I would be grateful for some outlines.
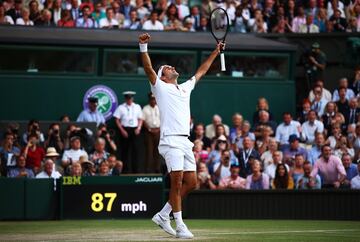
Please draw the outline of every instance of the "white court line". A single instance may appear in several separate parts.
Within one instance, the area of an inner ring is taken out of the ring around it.
[[[241,232],[211,232],[207,234],[220,235],[238,235],[257,234],[278,234],[297,233],[318,233],[337,232],[351,232],[360,231],[359,229],[340,229],[336,230],[296,230],[276,231],[251,231],[245,232],[247,231]]]

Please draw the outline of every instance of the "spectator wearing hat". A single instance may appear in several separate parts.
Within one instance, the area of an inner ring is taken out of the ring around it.
[[[359,174],[358,172],[357,165],[353,164],[351,155],[350,155],[346,153],[344,155],[343,153],[341,160],[346,172],[346,177],[341,187],[346,188],[350,188],[350,186],[351,180]]]
[[[63,151],[64,147],[64,143],[60,135],[60,124],[58,123],[52,123],[49,127],[48,131],[48,135],[44,143],[44,147],[46,148],[50,147],[54,147],[56,151],[61,152]]]
[[[267,174],[261,172],[261,165],[260,161],[256,160],[254,160],[252,166],[252,174],[246,177],[246,189],[249,190],[265,190],[269,189],[269,178]]]
[[[252,173],[251,168],[253,160],[255,159],[259,160],[260,156],[258,152],[254,148],[254,141],[248,136],[243,138],[243,147],[237,156],[239,162],[240,172],[240,176],[244,178],[245,178]]]
[[[159,109],[156,102],[155,96],[151,93],[148,94],[149,102],[143,109],[142,112],[142,116],[145,133],[145,138],[146,160],[146,164],[145,166],[146,172],[155,173],[160,173],[160,156],[158,150],[158,146],[160,138],[160,114]]]
[[[32,170],[27,168],[26,167],[26,160],[24,156],[23,155],[19,155],[17,159],[17,166],[14,168],[12,168],[8,171],[7,176],[8,177],[12,178],[19,177],[34,178],[34,174]]]
[[[1,162],[0,171],[0,175],[5,176],[9,170],[9,169],[14,168],[15,168],[16,164],[16,157],[20,155],[20,150],[18,147],[14,146],[14,136],[12,133],[8,132],[6,134],[5,132],[3,144],[0,148],[0,158]]]
[[[360,189],[360,160],[357,160],[357,165],[358,175],[353,178],[352,179],[350,183],[351,185],[351,189]]]
[[[219,189],[235,189],[233,190],[240,189],[245,189],[246,185],[246,179],[243,178],[239,176],[240,168],[237,164],[231,164],[230,169],[230,176],[222,178],[219,183],[218,188]]]
[[[291,167],[293,167],[295,159],[295,155],[298,154],[302,154],[306,161],[307,157],[307,152],[305,148],[300,147],[300,138],[295,134],[293,134],[289,136],[289,145],[285,146],[282,147],[282,151],[284,156],[284,163],[288,164]]]
[[[40,170],[41,168],[41,162],[44,158],[45,156],[45,152],[43,148],[39,145],[39,140],[37,134],[33,133],[28,136],[28,142],[25,148],[23,149],[22,153],[26,159],[26,167],[32,169],[36,175]]]
[[[326,67],[326,57],[325,53],[321,51],[319,43],[316,42],[312,44],[311,49],[311,50],[305,53],[303,63],[304,61],[305,72],[306,70],[308,80],[311,85],[317,80],[321,79],[325,79],[323,75]]]
[[[56,165],[60,164],[62,162],[59,159],[60,155],[61,154],[57,153],[56,149],[53,147],[48,147],[46,151],[45,158],[49,158],[52,159],[55,165],[54,168],[55,170]]]
[[[323,181],[322,188],[339,188],[346,178],[346,172],[342,163],[340,159],[336,156],[331,154],[332,150],[330,146],[326,144],[322,148],[322,154],[320,158],[316,161],[312,171],[310,175],[314,178],[320,173]]]
[[[315,137],[316,133],[322,133],[324,130],[324,126],[322,122],[318,120],[317,119],[317,115],[315,111],[314,110],[310,110],[307,115],[307,121],[302,124],[302,127],[301,138],[305,144],[312,146],[315,142]]]
[[[276,171],[278,164],[282,164],[283,156],[282,152],[280,151],[276,151],[273,153],[272,160],[271,164],[266,167],[266,169],[264,169],[264,173],[268,175],[270,180],[272,180],[275,178],[276,172]],[[285,166],[288,172],[290,169],[288,165],[286,163],[285,165]]]
[[[216,141],[214,150],[211,151],[208,157],[207,163],[210,174],[213,174],[215,164],[216,164],[220,163],[221,157],[222,152],[225,150],[229,150],[229,145],[227,140],[225,136],[224,135],[220,135]],[[233,151],[231,149],[230,152],[230,164],[237,163],[238,161]]]
[[[80,156],[78,164],[79,163],[80,163],[82,168],[82,176],[95,176],[96,174],[96,170],[93,162],[89,161],[87,156]]]
[[[62,165],[64,168],[64,170],[70,165],[75,162],[78,162],[80,157],[83,156],[89,157],[86,151],[81,148],[81,141],[79,136],[74,136],[70,138],[70,149],[64,151],[64,153],[62,159]]]
[[[43,171],[36,175],[36,178],[49,178],[58,179],[62,176],[61,175],[58,171],[54,170],[54,162],[50,159],[46,159],[43,166]]]
[[[279,124],[276,130],[276,133],[275,138],[280,144],[282,146],[289,144],[289,136],[295,133],[297,137],[300,137],[301,125],[298,121],[294,121],[291,114],[287,112],[286,111],[283,115],[283,123]]]
[[[98,102],[98,98],[94,97],[89,97],[88,100],[88,108],[82,111],[78,117],[77,120],[77,122],[96,122],[98,126],[105,123],[105,119],[102,113],[97,110]]]
[[[136,93],[132,91],[122,92],[125,98],[125,102],[117,107],[113,115],[115,117],[115,121],[121,135],[120,140],[121,145],[120,154],[121,159],[124,163],[124,172],[128,173],[139,172],[138,159],[138,150],[139,136],[142,126],[143,122],[142,117],[142,111],[140,106],[134,102],[134,96]]]
[[[296,189],[321,189],[321,179],[319,175],[315,175],[317,176],[314,178],[310,176],[312,170],[312,166],[310,162],[309,161],[305,161],[303,165],[304,174],[300,177],[296,183]]]

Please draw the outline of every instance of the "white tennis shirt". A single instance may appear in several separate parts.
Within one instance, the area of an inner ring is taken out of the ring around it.
[[[158,78],[153,86],[151,83],[151,90],[155,97],[159,107],[160,115],[160,124],[161,138],[165,136],[174,135],[189,135],[190,129],[190,97],[191,93],[194,88],[196,81],[195,76],[194,76],[182,84],[177,85],[166,83]]]

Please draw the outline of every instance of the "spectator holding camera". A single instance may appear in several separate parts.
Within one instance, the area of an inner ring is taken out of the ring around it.
[[[112,154],[114,154],[117,150],[117,146],[113,139],[112,138],[107,128],[107,125],[105,124],[100,124],[98,127],[97,133],[97,137],[99,138],[103,138],[104,139],[106,143],[105,148],[105,150]]]
[[[12,133],[8,132],[4,135],[3,145],[0,148],[0,161],[1,165],[0,170],[0,175],[6,176],[5,175],[7,174],[8,170],[15,167],[16,165],[16,157],[20,155],[20,150],[18,147],[14,146],[14,136]]]
[[[214,177],[217,182],[218,182],[222,179],[231,175],[230,170],[230,151],[228,150],[223,150],[221,153],[221,158],[219,163],[214,164]]]
[[[296,184],[296,189],[321,189],[321,179],[319,175],[314,176],[316,177],[311,177],[312,166],[310,162],[309,161],[305,161],[303,165],[304,175],[298,179],[297,183]]]
[[[269,178],[267,174],[261,172],[261,165],[260,161],[256,160],[254,160],[252,164],[252,174],[246,177],[246,189],[249,190],[265,190],[269,189]]]
[[[28,142],[22,153],[26,159],[26,167],[32,169],[36,175],[40,170],[41,168],[41,163],[45,156],[45,151],[39,144],[39,139],[37,135],[38,134],[33,133],[28,136]]]
[[[7,177],[12,178],[19,177],[34,178],[34,174],[32,170],[27,168],[26,167],[26,160],[24,156],[23,155],[19,155],[17,159],[17,166],[14,168],[12,168],[8,171],[7,176]]]
[[[60,124],[58,123],[54,123],[50,125],[47,138],[44,143],[44,148],[53,147],[57,150],[56,151],[61,153],[63,151],[64,147],[64,143],[60,135]]]
[[[312,85],[316,80],[323,79],[323,74],[326,67],[326,55],[321,51],[319,43],[316,42],[311,45],[311,50],[304,53],[303,60],[304,65],[309,84]]]
[[[205,163],[198,163],[197,168],[197,189],[213,189],[213,190],[217,188],[215,184],[213,183],[211,179],[211,175],[210,175],[206,165]]]
[[[289,145],[284,147],[282,149],[284,157],[283,159],[285,164],[290,165],[288,166],[293,167],[296,153],[297,154],[299,154],[303,155],[304,158],[307,159],[307,150],[301,147],[300,144],[300,139],[295,135],[297,134],[293,134],[289,136]]]
[[[45,141],[43,133],[40,130],[40,126],[39,121],[32,119],[34,120],[30,120],[27,126],[27,131],[23,134],[22,139],[23,144],[26,145],[28,141],[28,136],[31,134],[36,134],[39,139],[40,143],[43,143]]]
[[[218,189],[245,189],[246,185],[246,179],[243,178],[239,176],[240,168],[237,164],[231,164],[230,169],[230,171],[231,175],[227,177],[222,178],[219,183]]]
[[[102,123],[104,124],[105,123],[105,119],[102,113],[101,113],[97,110],[98,102],[98,98],[94,97],[89,97],[88,100],[88,107],[87,109],[82,111],[78,117],[77,120],[77,122],[96,122],[98,127]]]

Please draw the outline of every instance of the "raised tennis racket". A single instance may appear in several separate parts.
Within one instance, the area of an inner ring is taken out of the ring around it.
[[[215,8],[211,13],[210,18],[211,32],[215,39],[216,39],[217,43],[221,43],[220,42],[224,43],[225,41],[226,36],[229,30],[229,18],[227,13],[225,9],[218,7],[220,8]],[[221,71],[226,71],[225,61],[223,49],[220,50]]]

